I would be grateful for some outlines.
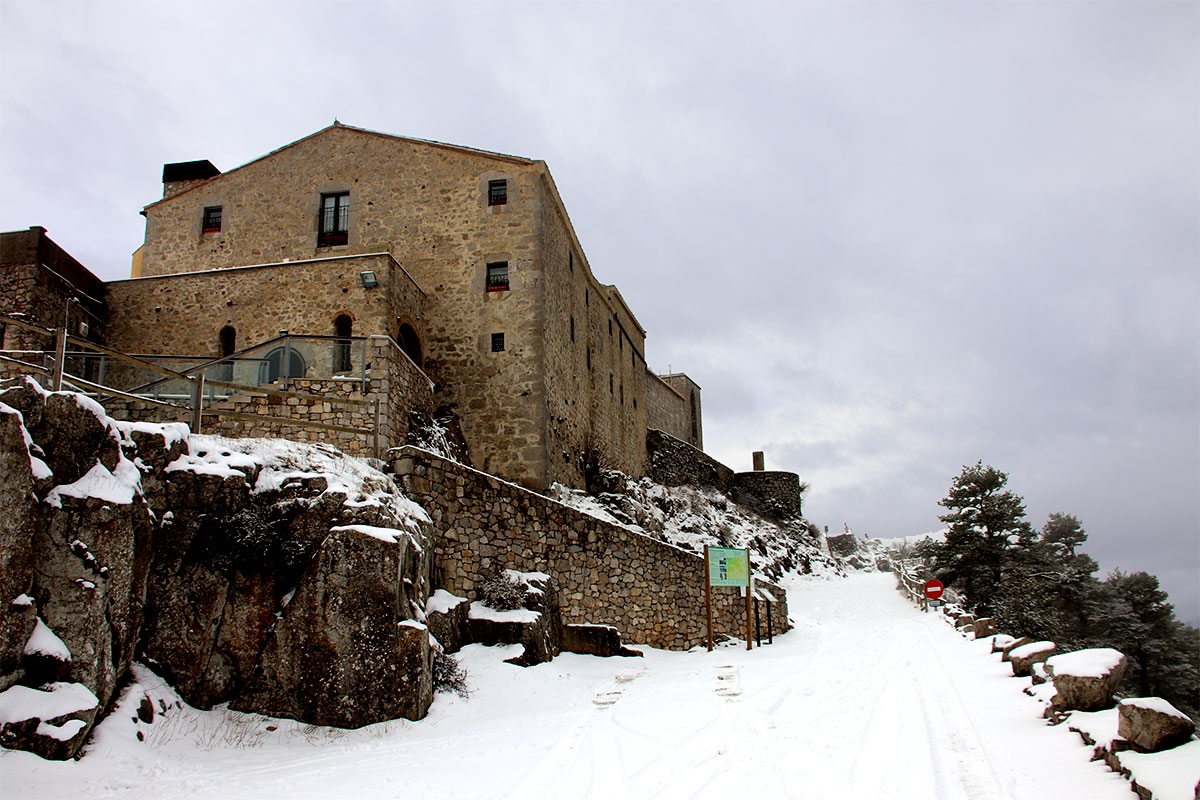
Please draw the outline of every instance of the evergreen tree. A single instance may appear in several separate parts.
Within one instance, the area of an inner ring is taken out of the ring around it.
[[[1024,500],[1006,488],[1008,476],[991,466],[984,466],[981,461],[972,466],[964,466],[962,472],[953,481],[947,496],[938,502],[948,512],[938,518],[947,525],[946,540],[935,549],[935,568],[945,582],[962,590],[982,614],[992,612],[1005,569],[1009,564],[1009,550],[1019,542],[1030,542],[1036,537],[1025,517]]]

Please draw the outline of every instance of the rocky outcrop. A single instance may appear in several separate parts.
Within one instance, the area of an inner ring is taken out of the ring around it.
[[[1191,719],[1160,697],[1124,699],[1118,705],[1118,736],[1130,744],[1132,748],[1141,752],[1156,752],[1174,747],[1190,740],[1196,729]]]
[[[48,758],[76,757],[96,720],[114,701],[117,688],[136,656],[163,673],[189,703],[204,708],[226,701],[241,709],[296,718],[314,724],[356,726],[398,717],[421,718],[432,700],[430,639],[420,619],[432,572],[427,517],[399,493],[390,478],[327,447],[189,436],[185,426],[113,422],[96,403],[76,393],[49,393],[23,379],[0,388],[0,600],[0,739],[5,746],[30,749]]]
[[[643,657],[641,651],[624,646],[619,632],[615,627],[604,625],[571,624],[563,626],[562,650],[573,653],[606,657]]]
[[[982,617],[975,620],[973,625],[975,639],[981,639],[990,636],[994,636],[997,632],[997,625],[995,619],[988,617]]]
[[[1113,704],[1113,695],[1119,686],[1126,668],[1127,661],[1124,655],[1112,648],[1093,648],[1053,656],[1045,660],[1045,670],[1049,679],[1053,681],[1056,693],[1051,702],[1052,707],[1059,710],[1095,711],[1110,708]]]

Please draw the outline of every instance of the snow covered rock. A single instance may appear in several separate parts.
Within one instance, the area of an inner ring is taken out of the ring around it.
[[[1057,709],[1095,711],[1112,707],[1113,695],[1119,686],[1126,668],[1127,661],[1124,655],[1112,648],[1093,648],[1052,656],[1045,661],[1046,672],[1054,684],[1056,693],[1052,700],[1052,706]]]
[[[968,613],[964,613],[958,615],[955,619],[955,627],[961,629],[968,625],[972,625],[975,623],[976,619],[975,615]]]
[[[995,620],[989,617],[983,617],[975,620],[974,625],[974,635],[976,639],[980,639],[995,635],[997,630],[997,626]]]
[[[1017,647],[1008,652],[1008,659],[1011,665],[1014,676],[1023,677],[1030,677],[1032,664],[1045,661],[1055,654],[1057,647],[1053,642],[1045,641],[1037,641]]]
[[[1003,653],[1005,649],[1016,642],[1015,638],[1007,634],[996,634],[991,644],[991,653]]]
[[[64,760],[77,756],[100,710],[98,698],[87,687],[77,683],[57,682],[38,688],[14,686],[0,694],[0,745],[12,749],[26,750],[47,759]]]
[[[486,585],[481,590],[482,599],[474,602],[470,608],[468,622],[471,641],[489,646],[518,643],[524,645],[524,653],[509,662],[523,666],[530,666],[552,660],[562,649],[562,631],[558,586],[551,577],[545,573],[504,570],[498,582],[512,584],[520,595],[519,606],[492,598]]]
[[[36,613],[31,595],[34,573],[32,538],[34,500],[32,495],[33,485],[31,442],[23,426],[20,411],[4,403],[5,395],[0,392],[0,509],[4,510],[0,518],[0,692],[14,684],[18,677],[24,655],[24,646],[34,628]]]
[[[270,631],[255,672],[231,704],[231,708],[297,719],[313,724],[352,728],[399,717],[417,720],[424,717],[433,699],[429,629],[412,618],[412,609],[396,588],[405,578],[406,566],[416,561],[416,543],[404,531],[360,525],[335,526],[323,542],[312,566],[305,571],[280,619]]]
[[[468,618],[471,601],[467,598],[456,596],[443,589],[438,589],[427,599],[425,607],[426,623],[431,633],[446,653],[454,653],[470,642]]]
[[[625,647],[622,643],[620,633],[617,628],[608,625],[570,624],[563,626],[563,638],[562,649],[568,652],[603,657],[640,657],[645,655],[640,651]]]
[[[1189,717],[1160,697],[1123,699],[1118,705],[1118,736],[1127,741],[1139,752],[1156,752],[1172,748],[1190,740],[1195,730],[1195,725]]]
[[[1027,644],[1033,643],[1034,640],[1029,637],[1021,637],[1014,639],[1010,639],[1009,643],[1001,648],[1002,657],[1001,662],[1010,662],[1012,651]]]

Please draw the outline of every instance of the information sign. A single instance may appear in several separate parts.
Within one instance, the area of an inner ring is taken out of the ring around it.
[[[733,586],[748,587],[750,583],[749,550],[738,548],[729,548],[707,547],[709,586]]]

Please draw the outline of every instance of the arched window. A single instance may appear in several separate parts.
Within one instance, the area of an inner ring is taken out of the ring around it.
[[[351,340],[353,321],[348,315],[342,314],[334,320],[335,334],[339,338],[334,348],[333,373],[338,374],[349,373],[351,369]]]
[[[260,367],[260,383],[271,383],[276,381],[281,377],[303,377],[306,373],[306,366],[303,356],[293,348],[290,352],[290,358],[285,366],[285,347],[277,347],[269,352]]]
[[[416,329],[406,321],[399,326],[397,339],[401,348],[416,365],[423,368],[423,353],[421,344]]]
[[[227,325],[219,331],[219,340],[220,356],[225,357],[230,356],[236,351],[236,330],[231,326]],[[223,362],[217,372],[217,380],[232,381],[234,366],[232,361]]]

